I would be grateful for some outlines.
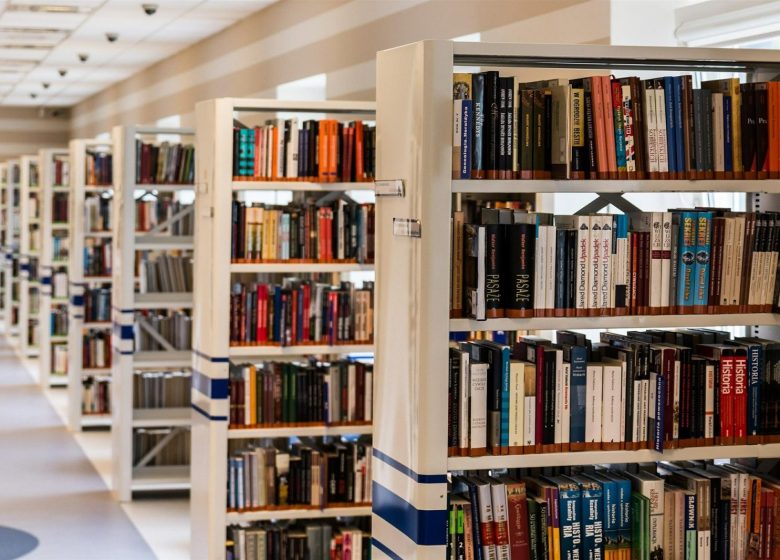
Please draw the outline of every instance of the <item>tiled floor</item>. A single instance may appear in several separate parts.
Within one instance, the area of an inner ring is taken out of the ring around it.
[[[20,362],[8,342],[0,335],[0,526],[28,532],[39,540],[38,548],[22,558],[34,560],[144,560],[148,559],[181,560],[188,558],[189,524],[189,501],[179,498],[142,498],[128,504],[119,504],[109,492],[111,451],[110,432],[94,431],[72,434],[65,428],[66,390],[62,388],[41,391],[33,379],[38,362],[30,361]],[[0,560],[18,557],[18,553],[13,553],[12,531],[0,532]]]

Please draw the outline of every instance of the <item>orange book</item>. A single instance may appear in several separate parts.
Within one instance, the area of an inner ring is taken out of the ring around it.
[[[602,104],[604,113],[605,133],[605,141],[607,150],[607,163],[608,175],[610,179],[617,179],[618,175],[615,136],[615,129],[612,100],[612,89],[610,76],[598,76],[602,89]]]
[[[327,158],[328,151],[327,146],[328,146],[327,135],[328,127],[327,125],[328,121],[323,120],[319,122],[318,129],[318,180],[321,182],[326,182],[327,180],[328,163]]]
[[[354,159],[355,181],[362,181],[364,172],[363,151],[363,122],[359,120],[355,122],[355,140]]]
[[[329,148],[329,155],[328,182],[336,182],[338,179],[338,122],[334,120],[330,121]]]
[[[769,178],[780,178],[780,82],[768,82],[768,116],[769,142],[768,165]]]

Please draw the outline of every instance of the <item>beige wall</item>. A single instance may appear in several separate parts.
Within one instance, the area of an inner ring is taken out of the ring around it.
[[[69,110],[57,109],[58,116],[52,116],[50,109],[42,116],[37,108],[25,107],[8,107],[0,107],[0,161],[28,154],[36,154],[40,148],[59,147],[66,147],[69,137]]]
[[[215,97],[251,97],[274,94],[276,86],[316,74],[327,73],[327,97],[332,98],[374,99],[374,59],[376,51],[424,39],[447,39],[480,32],[484,41],[584,43],[610,43],[610,0],[280,0],[276,4],[195,45],[87,99],[72,109],[71,131],[72,137],[89,137],[108,130],[115,124],[151,123],[165,116],[181,114],[185,123],[189,121],[196,102]]]

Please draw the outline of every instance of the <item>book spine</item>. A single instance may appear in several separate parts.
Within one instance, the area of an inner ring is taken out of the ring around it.
[[[625,134],[625,127],[622,86],[618,80],[611,81],[611,89],[612,109],[614,132],[614,138],[616,149],[616,164],[619,178],[626,178],[627,169],[626,156],[626,152],[627,144]]]
[[[643,92],[644,99],[645,125],[647,152],[648,172],[651,174],[649,178],[657,178],[659,171],[659,149],[660,145],[659,134],[659,125],[657,121],[655,82],[652,80],[645,80]]]
[[[684,522],[685,530],[685,560],[696,559],[698,550],[697,533],[697,502],[695,493],[684,493],[685,505],[685,518]]]
[[[460,142],[461,146],[460,169],[460,179],[469,179],[471,175],[472,147],[472,129],[474,120],[473,109],[473,100],[461,100],[461,109],[462,113],[461,128],[461,138]],[[361,161],[360,156],[357,160]],[[358,180],[362,178],[358,176]]]
[[[570,432],[569,440],[571,444],[581,444],[586,442],[586,415],[587,367],[587,348],[580,346],[572,346],[570,352],[571,374],[571,409]]]
[[[576,263],[576,298],[575,307],[577,316],[586,316],[589,305],[590,265],[590,221],[588,216],[578,216],[575,222],[577,234]]]
[[[483,149],[484,139],[485,113],[485,73],[476,73],[472,75],[472,89],[474,116],[474,123],[472,135],[471,179],[480,179],[485,177],[484,169],[484,153]]]
[[[696,247],[694,281],[694,301],[693,303],[695,312],[706,312],[706,307],[708,302],[709,288],[710,262],[711,244],[712,216],[712,212],[698,212],[696,216],[697,225],[696,228]]]
[[[734,394],[734,377],[735,361],[733,357],[729,356],[721,356],[719,377],[720,381],[720,430],[721,444],[725,445],[729,445],[733,444],[734,434],[734,407],[735,403]]]
[[[592,88],[592,80],[587,78],[584,94],[584,123],[585,151],[587,158],[586,163],[587,177],[590,179],[598,179],[598,163],[597,159],[598,155],[597,149],[596,129],[594,109],[594,100]]]
[[[681,212],[679,224],[678,259],[677,302],[678,312],[686,312],[685,308],[692,308],[694,303],[695,277],[695,260],[697,232],[696,212]]]
[[[582,179],[586,178],[586,171],[589,166],[586,148],[586,114],[585,89],[574,87],[570,91],[571,109],[570,107],[571,119],[571,128],[570,132],[571,146],[571,171],[570,175],[572,179]]]
[[[734,385],[733,390],[734,396],[733,400],[734,406],[733,412],[734,416],[734,438],[736,444],[745,444],[747,440],[748,388],[748,380],[747,357],[744,351],[738,350],[734,358]]]
[[[507,248],[507,280],[508,288],[505,292],[509,299],[505,303],[507,317],[528,317],[533,316],[534,302],[534,258],[536,252],[534,230],[534,226],[530,224],[510,224],[506,229],[508,237]]]

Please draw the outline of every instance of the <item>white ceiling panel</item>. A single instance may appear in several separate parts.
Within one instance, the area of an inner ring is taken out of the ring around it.
[[[159,0],[157,13],[150,17],[141,9],[141,0],[14,0],[10,3],[0,0],[0,104],[69,106],[225,28],[250,14],[263,9],[278,0]],[[76,7],[75,13],[53,13],[46,10],[46,5],[58,5]],[[25,64],[17,73],[3,74],[3,61]],[[116,42],[109,42],[106,37],[107,32],[118,34]],[[89,55],[85,63],[78,61],[80,52]],[[59,76],[58,69],[67,69],[66,77]],[[36,45],[47,47],[40,49],[18,47]],[[10,91],[2,89],[5,84],[14,84]],[[51,84],[47,89],[42,86],[43,82]]]

